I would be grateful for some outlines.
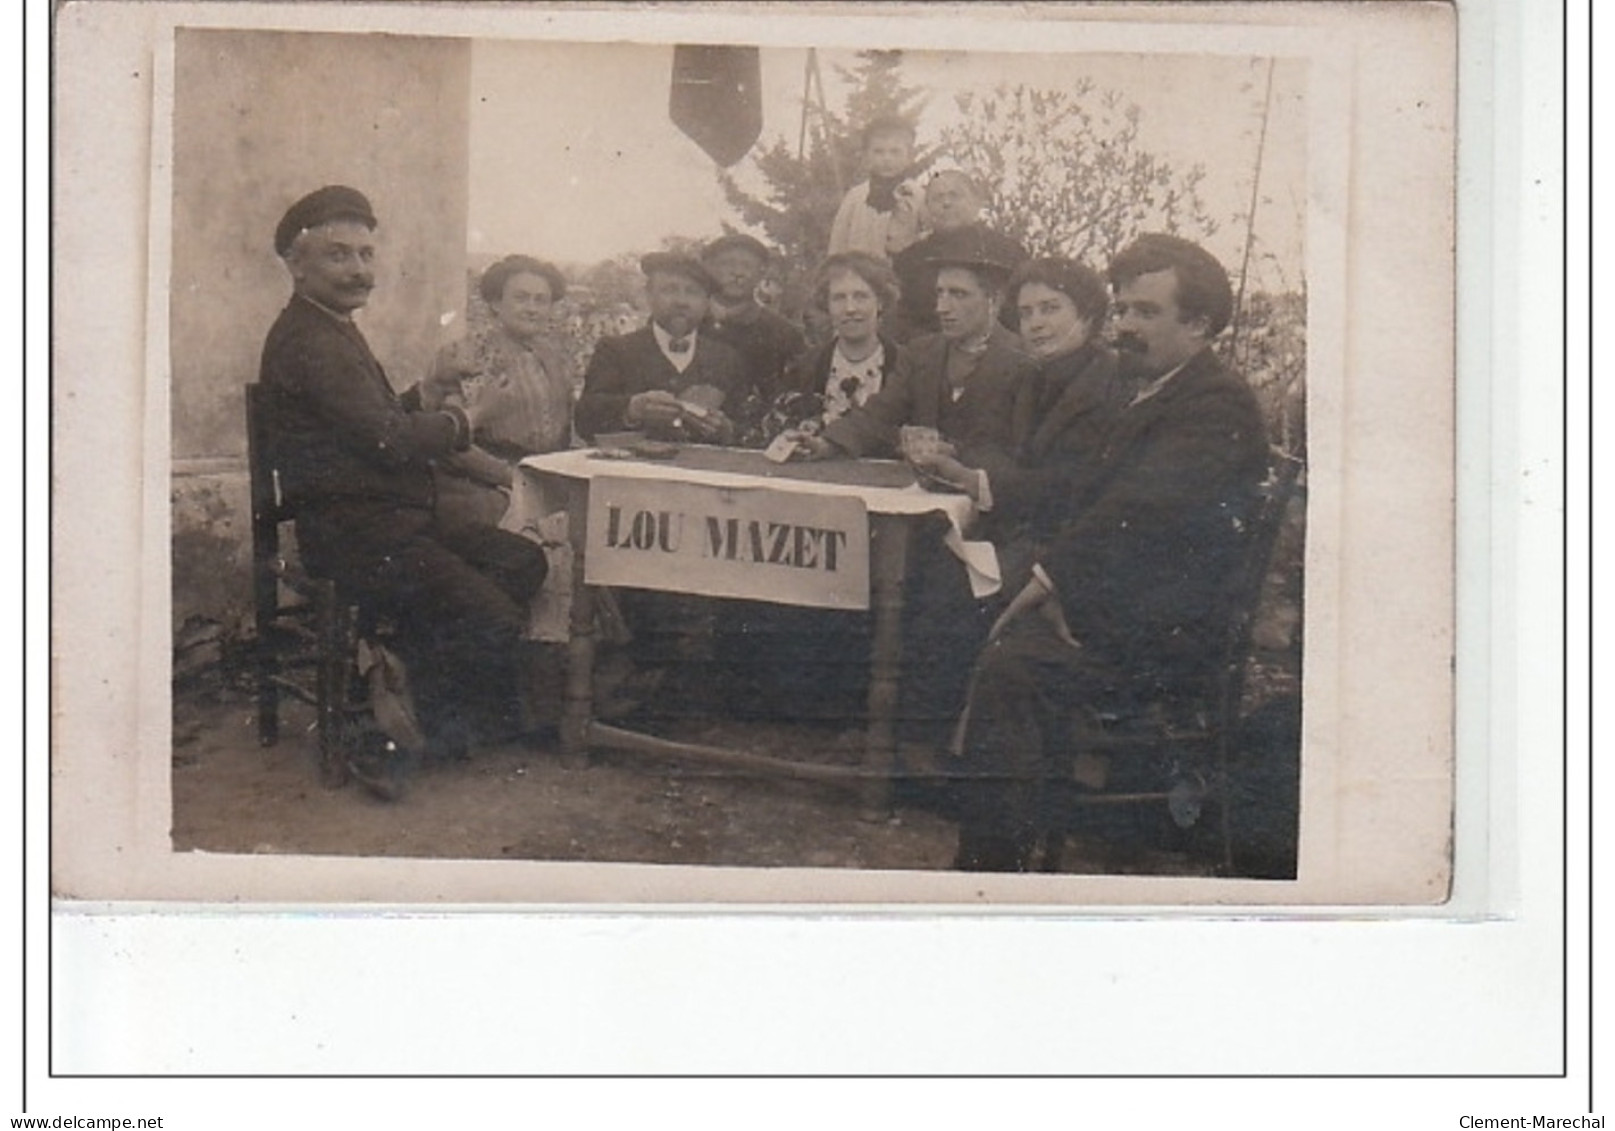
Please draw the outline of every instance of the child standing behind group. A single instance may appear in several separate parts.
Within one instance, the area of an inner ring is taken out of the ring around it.
[[[843,199],[832,224],[828,255],[858,250],[885,262],[917,240],[921,225],[921,191],[909,176],[917,133],[911,124],[900,118],[877,118],[865,128],[864,153],[869,178],[851,187]]]

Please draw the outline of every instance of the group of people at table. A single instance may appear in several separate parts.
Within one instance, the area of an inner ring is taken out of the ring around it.
[[[549,572],[541,546],[498,527],[519,459],[631,430],[655,440],[789,449],[791,459],[906,458],[924,480],[970,495],[978,516],[972,535],[996,546],[1004,584],[996,595],[977,599],[960,564],[929,542],[910,558],[900,721],[917,747],[956,746],[958,869],[1016,870],[1028,867],[1036,843],[1039,775],[1084,726],[1146,712],[1186,695],[1219,647],[1244,524],[1268,465],[1262,417],[1250,389],[1210,348],[1233,314],[1227,271],[1203,248],[1172,235],[1142,234],[1098,273],[1067,258],[1032,259],[979,223],[980,188],[956,170],[935,175],[920,195],[899,178],[913,134],[900,125],[868,135],[869,179],[849,191],[812,291],[832,336],[811,349],[798,327],[754,298],[770,252],[749,235],[724,235],[695,255],[661,252],[643,257],[649,324],[597,343],[578,388],[570,359],[547,335],[567,281],[552,265],[518,254],[495,263],[479,280],[492,326],[442,350],[419,385],[396,393],[353,319],[373,291],[377,215],[356,189],[327,185],[291,205],[274,236],[295,292],[266,337],[261,368],[278,466],[306,568],[393,620],[431,750],[452,757],[518,729],[526,608]],[[355,763],[357,777],[392,797],[398,768]],[[759,657],[716,652],[753,674]],[[969,694],[968,726],[953,734]]]

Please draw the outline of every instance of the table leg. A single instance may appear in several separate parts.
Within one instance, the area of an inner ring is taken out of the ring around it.
[[[883,820],[890,814],[890,776],[895,762],[896,744],[895,717],[898,701],[901,654],[901,628],[909,533],[908,519],[902,515],[871,515],[871,600],[874,619],[868,709],[869,720],[863,768],[870,777],[863,790],[863,806],[865,819]]]
[[[563,765],[573,769],[587,766],[589,729],[592,717],[592,685],[597,633],[593,591],[585,582],[585,550],[587,538],[588,482],[583,480],[567,480],[568,537],[572,551],[572,576],[566,680],[560,734]]]

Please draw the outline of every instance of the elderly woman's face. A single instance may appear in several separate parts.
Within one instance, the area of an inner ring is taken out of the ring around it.
[[[548,332],[551,327],[553,296],[548,279],[533,273],[521,272],[511,275],[507,280],[499,300],[491,305],[491,309],[500,326],[514,337],[525,340]]]
[[[1037,282],[1028,282],[1020,288],[1017,301],[1020,334],[1028,350],[1037,358],[1048,358],[1079,349],[1086,343],[1092,331],[1090,323],[1081,316],[1071,298],[1062,292]]]
[[[839,270],[831,273],[827,284],[826,303],[832,330],[838,339],[853,345],[866,344],[876,335],[881,307],[876,292],[858,273],[850,270]]]
[[[955,173],[945,172],[937,174],[929,183],[926,192],[926,208],[935,230],[949,231],[964,227],[976,221],[981,211],[981,203],[968,179]]]

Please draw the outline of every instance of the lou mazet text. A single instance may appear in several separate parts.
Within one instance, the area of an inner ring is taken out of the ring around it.
[[[700,515],[694,523],[702,538],[702,556],[710,559],[837,572],[841,552],[849,540],[846,530],[764,520]],[[628,518],[620,506],[608,506],[604,547],[679,554],[686,534],[686,515],[680,512],[639,510]]]
[[[1510,1117],[1482,1117],[1466,1115],[1459,1118],[1459,1127],[1465,1129],[1479,1129],[1554,1128],[1599,1129],[1605,1127],[1604,1116],[1589,1115],[1569,1117],[1526,1116]]]

